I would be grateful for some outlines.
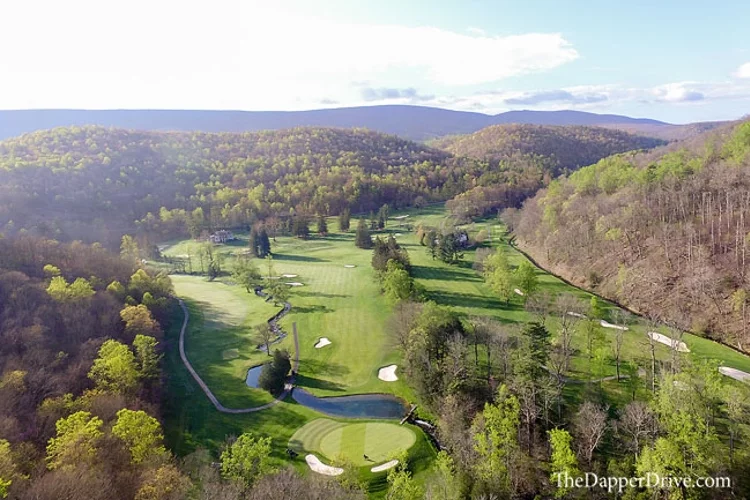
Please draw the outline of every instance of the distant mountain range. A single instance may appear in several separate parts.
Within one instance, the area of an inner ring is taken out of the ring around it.
[[[224,132],[237,132],[280,129],[302,126],[350,127],[362,127],[419,141],[451,135],[471,133],[488,126],[500,124],[569,125],[598,126],[617,129],[667,140],[683,139],[713,128],[727,122],[707,122],[683,125],[676,125],[650,119],[567,110],[559,111],[511,111],[495,115],[407,105],[385,105],[300,111],[208,111],[186,110],[20,110],[0,111],[0,140],[34,131],[62,126],[95,125],[142,130]]]

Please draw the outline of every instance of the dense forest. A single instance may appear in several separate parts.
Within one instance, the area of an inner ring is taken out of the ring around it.
[[[656,141],[604,129],[574,128],[568,134],[557,128],[519,127],[530,148],[515,140],[503,147],[507,154],[502,160],[484,161],[461,157],[398,138],[360,129],[305,128],[240,134],[138,132],[94,127],[54,129],[0,142],[0,231],[10,235],[25,230],[40,236],[64,240],[96,241],[115,249],[122,234],[138,232],[141,240],[191,235],[226,228],[246,228],[261,219],[284,220],[294,215],[335,215],[347,210],[366,213],[387,203],[394,208],[445,200],[477,186],[503,185],[511,191],[504,206],[515,206],[565,168],[573,168],[615,152],[656,145]],[[548,150],[560,137],[566,137],[563,159],[562,163]]]
[[[433,142],[433,146],[441,148],[459,156],[476,158],[488,165],[488,169],[477,181],[477,185],[449,201],[448,206],[456,217],[462,220],[493,213],[500,209],[519,206],[526,199],[559,175],[593,163],[607,156],[632,150],[652,148],[665,143],[660,140],[603,128],[578,126],[567,127],[525,125],[499,125],[484,129],[470,135],[449,137]]]
[[[510,159],[519,154],[523,156],[528,155],[544,159],[554,174],[592,164],[602,158],[618,153],[640,149],[647,149],[665,144],[661,140],[598,127],[572,126],[546,126],[512,124],[491,126],[465,136],[452,136],[433,141],[429,144],[459,156],[464,156],[491,161]]]
[[[715,338],[746,351],[750,348],[748,254],[750,241],[750,121],[682,143],[646,153],[613,156],[556,181],[525,204],[523,211],[506,214],[520,244],[542,263],[566,277],[651,316]]]

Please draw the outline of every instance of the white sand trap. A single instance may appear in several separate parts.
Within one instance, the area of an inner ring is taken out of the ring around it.
[[[284,284],[295,287],[303,286],[303,283],[297,282],[288,282]]]
[[[287,278],[295,278],[299,276],[296,274],[283,274],[282,277]]]
[[[515,293],[521,296],[524,296],[524,294],[520,289],[516,288],[514,289],[514,293]]]
[[[397,381],[398,379],[396,373],[397,365],[391,365],[384,367],[380,368],[378,372],[378,379],[389,382]]]
[[[394,236],[397,237],[403,236],[403,234],[401,233],[395,233]]]
[[[318,341],[314,346],[317,349],[319,349],[326,346],[331,344],[332,342],[326,337],[321,337]]]
[[[678,341],[667,336],[659,333],[653,332],[648,332],[648,336],[654,340],[658,342],[666,345],[680,352],[686,353],[691,351],[684,342]]]
[[[586,319],[586,317],[585,315],[580,313],[574,312],[568,311],[570,312],[567,312],[568,315],[579,318]]]
[[[265,279],[273,280],[277,280],[281,278],[280,276],[269,276]]]
[[[354,265],[348,264],[343,266],[346,268],[353,268],[357,267]]]
[[[385,471],[394,467],[398,465],[399,461],[395,459],[377,466],[375,466],[371,468],[371,472],[375,473]]]
[[[409,215],[403,215],[399,216],[391,217],[392,219],[397,220],[401,220],[405,219],[409,217]]]
[[[628,327],[612,324],[604,320],[600,320],[600,325],[605,328],[609,328],[616,329],[624,331],[628,331]]]
[[[718,368],[719,372],[724,375],[728,376],[736,380],[743,382],[750,382],[750,373],[744,372],[740,370],[728,367],[723,366]]]
[[[233,349],[228,349],[223,351],[222,354],[222,359],[225,360],[229,360],[234,359],[239,357],[239,353],[237,348],[231,348]]]
[[[345,471],[341,468],[333,467],[325,464],[320,461],[316,455],[309,454],[304,457],[307,463],[311,470],[315,472],[323,475],[332,476],[336,476],[340,475]]]

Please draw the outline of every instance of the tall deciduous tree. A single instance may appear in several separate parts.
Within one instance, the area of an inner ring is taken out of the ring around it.
[[[90,463],[96,455],[96,442],[103,434],[101,430],[102,420],[85,411],[78,411],[66,417],[62,418],[56,422],[56,436],[50,439],[47,446],[47,465],[49,469],[56,469],[84,463]]]
[[[239,481],[249,486],[265,475],[273,473],[274,469],[271,464],[271,439],[267,437],[257,438],[249,433],[243,433],[234,441],[229,444],[220,455],[222,477]]]
[[[131,456],[132,464],[139,464],[154,459],[165,459],[168,453],[163,445],[163,436],[160,423],[154,418],[141,410],[135,411],[124,408],[117,412],[117,420],[112,429],[112,434],[123,441]]]
[[[161,357],[157,349],[158,343],[156,339],[151,336],[137,334],[133,342],[133,347],[135,351],[135,356],[140,378],[148,380],[157,378],[159,374],[159,369],[158,365]]]
[[[523,260],[514,273],[515,281],[518,287],[526,296],[532,295],[538,288],[538,283],[537,272],[534,266],[526,260]]]
[[[548,432],[551,450],[550,469],[551,473],[550,478],[552,486],[555,491],[555,497],[560,498],[564,497],[572,488],[566,485],[566,478],[570,478],[574,479],[581,476],[581,472],[578,466],[578,462],[576,456],[571,447],[572,439],[571,435],[565,429],[553,429]]]
[[[106,340],[102,346],[88,374],[89,378],[94,381],[97,388],[107,391],[125,394],[133,393],[138,384],[138,368],[134,355],[127,346],[115,340]]]

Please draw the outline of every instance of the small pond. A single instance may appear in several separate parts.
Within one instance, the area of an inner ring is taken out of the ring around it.
[[[264,365],[262,364],[257,366],[250,368],[247,373],[246,380],[246,384],[250,387],[254,388],[258,388],[259,379],[262,369]]]
[[[350,418],[372,418],[399,419],[406,415],[408,408],[405,402],[391,394],[369,394],[329,397],[320,398],[296,386],[292,392],[292,397],[300,404],[331,416]]]

